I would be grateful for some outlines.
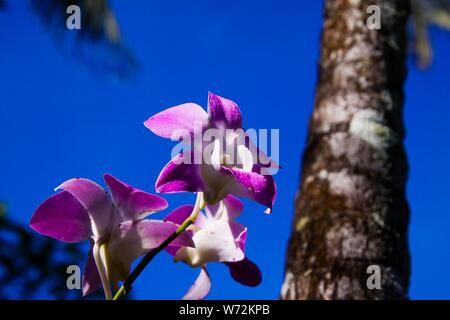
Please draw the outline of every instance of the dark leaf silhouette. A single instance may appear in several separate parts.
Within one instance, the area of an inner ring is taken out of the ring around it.
[[[68,276],[66,272],[69,265],[78,265],[83,268],[86,254],[81,246],[76,244],[66,244],[47,238],[35,233],[30,229],[8,219],[4,205],[0,205],[0,299],[34,299],[38,298],[53,299],[81,299],[81,290],[69,290],[65,284]],[[102,291],[98,291],[89,298],[102,298]]]

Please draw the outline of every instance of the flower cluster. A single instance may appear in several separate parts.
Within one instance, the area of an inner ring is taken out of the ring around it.
[[[266,155],[264,160],[252,151],[251,141],[246,137],[239,139],[239,135],[228,130],[242,129],[242,114],[234,102],[210,93],[208,99],[208,112],[204,111],[200,106],[190,103],[170,108],[155,115],[145,122],[145,126],[159,136],[170,138],[182,130],[186,136],[204,132],[212,128],[218,130],[219,134],[200,146],[193,146],[173,158],[162,170],[156,182],[156,190],[161,193],[197,192],[197,200],[194,206],[186,205],[175,209],[162,220],[146,219],[149,215],[166,209],[169,205],[163,198],[137,189],[108,174],[103,175],[110,195],[99,185],[88,179],[70,179],[55,189],[59,192],[44,201],[37,209],[31,219],[31,226],[35,231],[63,242],[73,243],[89,240],[91,245],[83,276],[83,294],[86,295],[102,287],[108,300],[113,298],[112,291],[118,290],[118,283],[127,280],[132,262],[141,256],[164,249],[178,261],[182,261],[192,267],[200,269],[200,274],[183,299],[202,299],[210,292],[211,282],[206,263],[221,262],[227,266],[233,279],[246,286],[257,286],[261,281],[261,273],[257,266],[245,256],[245,244],[247,237],[247,228],[236,221],[245,208],[237,197],[251,199],[267,207],[266,212],[271,212],[276,193],[276,187],[272,176],[263,174],[263,170],[268,164]],[[187,157],[196,156],[198,152],[206,161],[202,162],[182,161]],[[229,149],[237,156],[237,161],[230,161]],[[217,142],[223,138],[224,143]]]

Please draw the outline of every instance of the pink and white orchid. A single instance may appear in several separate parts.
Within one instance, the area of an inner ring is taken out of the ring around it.
[[[272,176],[263,174],[266,167],[277,165],[267,161],[265,154],[256,148],[245,134],[242,128],[242,115],[238,106],[233,101],[208,93],[208,112],[195,103],[187,103],[167,109],[149,118],[144,124],[149,129],[156,134],[165,138],[172,138],[180,136],[179,132],[185,132],[184,136],[195,136],[199,134],[203,135],[202,142],[199,148],[197,144],[191,149],[174,157],[162,170],[156,182],[156,191],[163,193],[190,192],[203,192],[206,204],[215,204],[230,194],[251,199],[266,206],[266,212],[270,213],[276,196],[276,186]],[[203,141],[205,135],[209,136],[210,141]],[[211,129],[217,130],[215,134],[209,135]],[[200,161],[191,160],[197,158],[200,152]]]
[[[64,190],[47,199],[38,207],[31,220],[31,227],[36,231],[42,234],[67,243],[74,243],[90,239],[91,246],[83,277],[83,294],[86,295],[103,286],[106,298],[112,299],[111,287],[117,288],[118,281],[124,281],[129,273],[131,263],[140,256],[157,247],[176,231],[178,226],[172,222],[155,220],[141,220],[148,215],[165,209],[169,205],[163,198],[136,189],[120,181],[109,174],[105,174],[104,178],[111,193],[111,198],[105,190],[93,181],[85,179],[71,179],[59,186],[56,190]],[[194,245],[189,233],[185,232],[170,244],[177,247]]]
[[[192,239],[195,245],[194,247],[182,246],[173,246],[165,250],[174,256],[175,261],[182,261],[193,267],[200,267],[201,269],[199,276],[193,285],[183,298],[189,300],[196,300],[204,298],[209,292],[211,287],[211,280],[205,264],[212,262],[220,262],[224,263],[229,267],[231,276],[239,283],[249,286],[257,286],[261,281],[261,273],[258,267],[251,261],[245,257],[245,244],[247,237],[247,228],[234,220],[243,212],[243,205],[238,199],[232,196],[227,196],[225,199],[213,205],[206,205],[204,214],[200,212],[193,224],[189,229],[194,232]],[[178,207],[163,220],[172,222],[176,224],[182,224],[191,214],[194,208],[189,205]]]

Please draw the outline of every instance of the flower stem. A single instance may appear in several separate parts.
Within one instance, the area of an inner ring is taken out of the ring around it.
[[[191,214],[179,227],[175,232],[156,248],[148,252],[142,259],[136,267],[131,273],[114,296],[113,300],[118,300],[122,298],[128,294],[132,289],[132,285],[137,278],[146,267],[153,259],[156,255],[164,249],[181,234],[195,221],[200,211],[204,208],[205,204],[202,192],[198,192],[195,205],[193,210]]]
[[[109,281],[108,276],[108,253],[107,255],[108,248],[106,244],[100,244],[102,245],[95,244],[93,250],[94,259],[99,273],[106,300],[110,300],[113,298],[112,295]]]

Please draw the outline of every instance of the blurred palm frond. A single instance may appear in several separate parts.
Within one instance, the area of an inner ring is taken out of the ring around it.
[[[31,0],[33,10],[41,19],[58,42],[65,48],[72,52],[75,58],[80,60],[94,71],[124,79],[130,78],[136,70],[137,63],[135,59],[128,49],[123,43],[118,23],[110,6],[108,0]],[[70,16],[65,12],[70,5],[76,5],[80,7],[81,15],[81,29],[77,30],[69,30],[66,26],[66,19]]]
[[[429,37],[428,28],[430,25],[434,25],[450,31],[450,0],[411,0],[412,8],[412,22],[414,30],[414,41],[413,45],[417,63],[420,68],[425,69],[432,63],[433,57],[433,49]]]

